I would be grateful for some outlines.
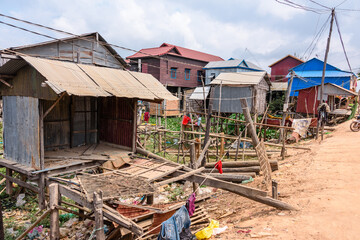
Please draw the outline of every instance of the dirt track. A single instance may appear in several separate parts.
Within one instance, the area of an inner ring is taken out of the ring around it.
[[[360,239],[360,133],[351,132],[349,128],[350,121],[338,126],[336,131],[327,136],[323,142],[319,143],[314,140],[305,144],[311,147],[312,151],[296,151],[288,152],[291,156],[280,163],[279,170],[272,175],[279,183],[280,199],[299,208],[299,211],[280,211],[235,195],[231,193],[223,192],[216,198],[209,200],[207,205],[219,207],[210,215],[215,218],[234,211],[232,215],[220,219],[220,227],[227,225],[230,229],[216,237],[220,239],[250,239],[258,236],[264,239]],[[260,180],[260,176],[252,186],[256,187]],[[249,234],[238,232],[251,230]]]

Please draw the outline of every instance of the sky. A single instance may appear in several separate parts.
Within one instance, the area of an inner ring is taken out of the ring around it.
[[[291,54],[306,60],[317,57],[323,61],[330,23],[326,22],[330,15],[330,10],[323,8],[319,4],[332,8],[338,6],[336,13],[345,48],[348,54],[351,68],[356,73],[360,72],[360,31],[356,28],[360,25],[360,1],[353,0],[316,0],[317,4],[310,0],[291,0],[305,6],[321,9],[321,14],[294,8],[271,0],[184,0],[180,1],[170,0],[64,0],[60,1],[56,0],[0,0],[0,13],[8,15],[78,34],[98,32],[110,43],[136,50],[159,46],[164,42],[201,51],[227,59],[231,58],[245,59],[252,62],[269,71],[268,66],[286,55]],[[50,39],[0,24],[0,49],[46,41]],[[336,25],[334,24],[328,60],[329,63],[344,70],[349,70],[344,54]],[[49,31],[0,17],[0,21],[11,23],[29,29],[59,38],[68,36],[58,33]],[[127,57],[135,52],[114,48],[123,58]],[[325,26],[319,39],[312,41],[318,32]],[[359,11],[340,10],[350,9]]]

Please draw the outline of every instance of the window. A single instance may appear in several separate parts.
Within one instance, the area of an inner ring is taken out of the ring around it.
[[[172,79],[176,79],[177,72],[177,68],[171,68],[170,71],[170,75]]]
[[[198,70],[197,73],[197,79],[198,83],[200,83],[201,85],[202,81],[203,73],[201,70]]]
[[[190,80],[190,75],[191,69],[185,69],[185,80]]]

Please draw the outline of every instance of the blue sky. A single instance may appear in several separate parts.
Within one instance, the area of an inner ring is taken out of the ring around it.
[[[267,66],[288,54],[295,54],[299,57],[307,59],[314,57],[324,58],[328,26],[312,52],[304,54],[314,37],[331,13],[318,14],[294,8],[280,4],[274,0],[224,0],[220,1],[210,0],[184,0],[180,1],[170,0],[134,0],[130,1],[116,0],[110,1],[96,0],[35,0],[31,1],[21,0],[2,0],[0,12],[6,14],[75,33],[79,34],[98,31],[108,42],[137,50],[144,48],[158,46],[164,42],[190,48],[220,56],[225,59],[232,57],[249,60],[267,70]],[[360,72],[360,31],[356,29],[360,24],[360,11],[343,11],[339,10],[337,15],[346,49],[354,72]],[[40,42],[48,39],[5,26],[0,23],[0,49],[4,48]],[[334,29],[329,58],[329,63],[348,71],[348,69],[336,28]],[[56,37],[65,37],[67,36],[15,22],[0,16],[0,21],[8,22]],[[339,7],[347,9],[360,9],[360,2],[353,0],[347,0]],[[345,0],[316,0],[320,3],[330,7],[336,6]],[[320,8],[309,0],[293,0],[294,2],[313,7]],[[130,56],[132,52],[116,49],[122,57]]]

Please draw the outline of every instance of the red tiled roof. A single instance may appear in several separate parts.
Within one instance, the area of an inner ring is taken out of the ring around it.
[[[215,61],[222,61],[224,60],[220,57],[213,55],[201,52],[186,48],[173,45],[165,43],[164,43],[159,47],[142,49],[138,52],[132,55],[127,57],[127,59],[141,58],[145,57],[154,56],[161,56],[166,54],[183,57],[202,61],[206,62]]]

